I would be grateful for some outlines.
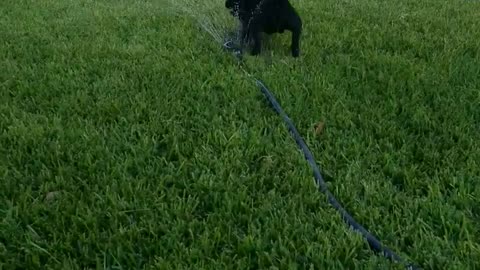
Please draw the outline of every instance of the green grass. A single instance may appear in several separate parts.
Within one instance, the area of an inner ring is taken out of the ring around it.
[[[314,186],[311,171],[280,118],[266,105],[257,87],[206,32],[198,32],[198,25],[190,18],[169,12],[160,0],[133,1],[49,0],[2,0],[0,14],[0,269],[187,269],[296,269],[392,269],[392,263],[370,251],[360,236],[349,229]],[[357,220],[399,254],[427,269],[479,269],[480,265],[480,47],[480,1],[403,0],[399,1],[365,0],[291,0],[305,20],[301,59],[289,57],[289,34],[273,37],[270,50],[259,58],[246,57],[252,73],[266,83],[303,134],[324,173],[332,192]],[[314,136],[313,127],[317,121],[325,121],[326,127],[321,137]],[[218,12],[223,13],[223,0],[218,0]]]

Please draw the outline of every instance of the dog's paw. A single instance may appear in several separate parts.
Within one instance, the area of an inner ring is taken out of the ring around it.
[[[298,50],[292,50],[292,55],[295,59],[296,58],[300,56],[300,51]]]
[[[256,56],[260,54],[261,50],[259,49],[255,49],[251,50],[251,53],[249,53],[253,56]]]

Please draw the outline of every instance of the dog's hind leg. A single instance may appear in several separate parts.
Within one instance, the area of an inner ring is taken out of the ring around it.
[[[292,31],[292,37],[291,52],[293,57],[299,57],[300,53],[300,44],[299,46],[300,40],[301,30],[297,30],[299,29]]]
[[[302,30],[302,22],[299,16],[298,15],[296,16],[292,16],[290,20],[289,21],[289,29],[292,33],[291,48],[291,52],[293,57],[299,57],[300,53],[300,38]]]

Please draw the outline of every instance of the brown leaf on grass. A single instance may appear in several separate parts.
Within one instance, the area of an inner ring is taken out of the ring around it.
[[[48,192],[45,197],[45,201],[50,202],[52,201],[61,195],[61,191],[55,191],[51,192]]]
[[[322,121],[318,122],[315,126],[315,135],[318,136],[322,135],[325,125],[326,124]]]

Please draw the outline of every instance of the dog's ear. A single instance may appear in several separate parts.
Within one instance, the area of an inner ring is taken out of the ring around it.
[[[233,8],[234,4],[234,0],[226,0],[225,5],[226,8],[229,9]]]

